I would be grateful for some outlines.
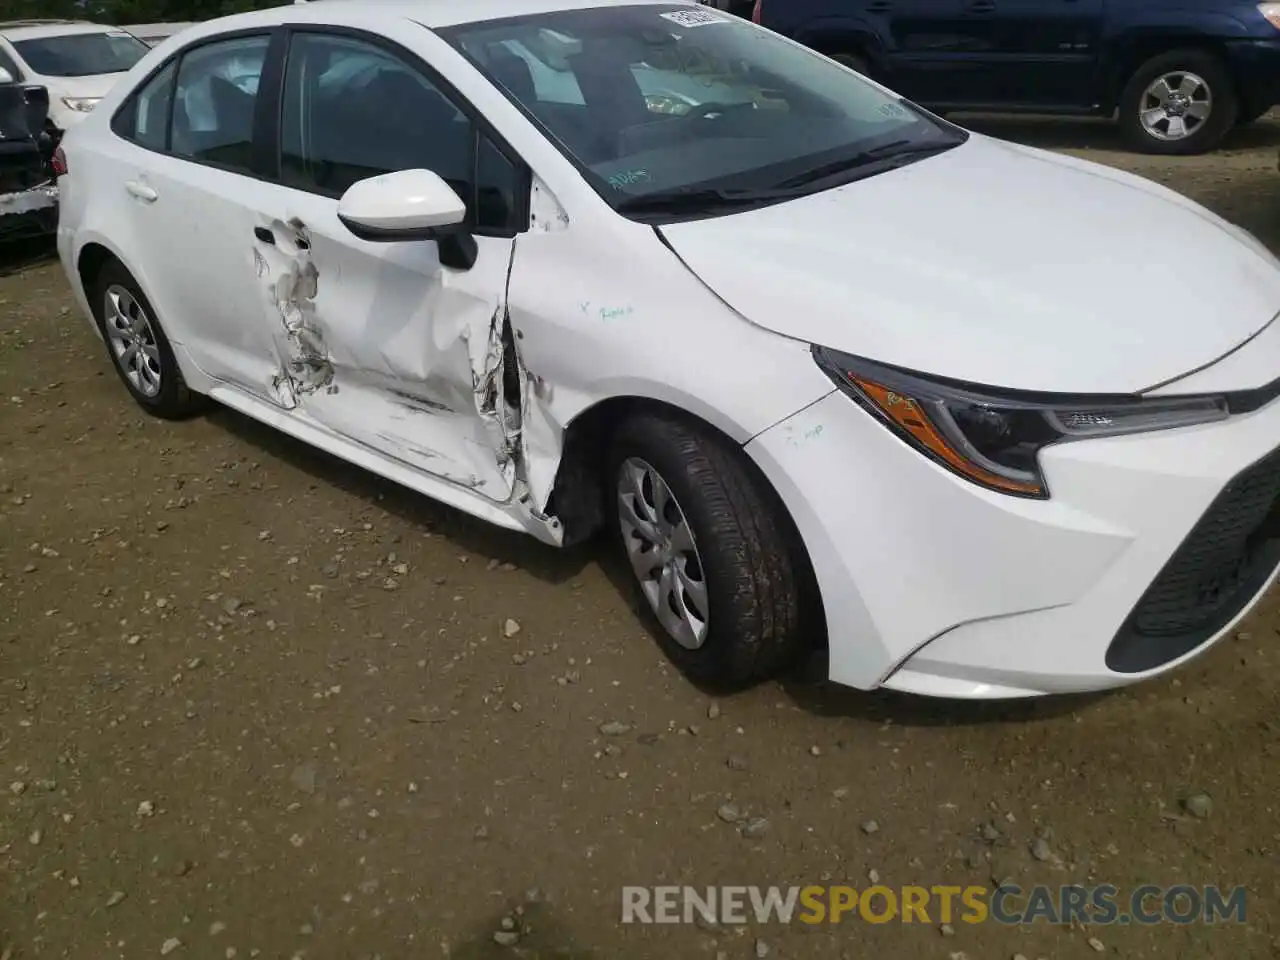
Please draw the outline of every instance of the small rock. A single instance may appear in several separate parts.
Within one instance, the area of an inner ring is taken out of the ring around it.
[[[744,838],[751,839],[757,839],[764,836],[769,832],[771,825],[769,819],[762,817],[758,817],[752,819],[742,827],[740,832]]]
[[[29,833],[28,840],[31,845],[39,845],[42,840],[43,834],[41,829],[37,828]]]
[[[146,800],[139,803],[136,812],[137,816],[149,818],[154,816],[155,810],[154,802]]]
[[[118,905],[126,899],[126,893],[118,890],[111,893],[105,902],[105,906],[110,908]]]
[[[721,714],[721,708],[718,703],[712,702],[707,709],[707,717],[712,720],[717,719]]]
[[[227,597],[222,604],[222,608],[226,614],[233,615],[239,611],[242,605],[242,601],[234,597]]]
[[[950,937],[954,935],[954,926],[944,923],[939,926],[939,933],[945,937]]]
[[[1091,949],[1099,953],[1105,952],[1105,947],[1101,940],[1097,938],[1089,938],[1087,942]]]
[[[871,884],[878,884],[880,881],[880,875],[874,868],[869,870],[867,875],[868,879]]]
[[[981,835],[983,840],[989,843],[993,843],[999,840],[1002,835],[1001,831],[991,822],[987,822],[982,825],[981,830]]]
[[[183,859],[178,861],[174,865],[173,872],[175,876],[180,877],[186,876],[194,868],[194,864],[188,860]]]
[[[726,823],[735,823],[742,819],[742,813],[735,804],[727,803],[720,806],[717,810],[717,815],[719,819]]]
[[[516,925],[515,920],[509,916],[505,916],[500,922],[501,929],[506,930],[516,930]]]
[[[873,820],[868,820],[861,824],[861,828],[864,833],[870,835],[878,832],[879,828],[877,821]]]
[[[631,725],[618,721],[610,721],[602,724],[598,729],[600,734],[607,736],[617,736],[624,735],[632,729]]]
[[[474,838],[479,841],[486,841],[489,837],[489,831],[487,826],[482,825],[477,827],[476,827],[473,833]]]
[[[20,795],[26,791],[26,784],[21,781],[15,781],[10,784],[10,791],[15,795]]]
[[[849,789],[845,787],[840,787],[833,790],[832,795],[835,800],[844,800],[849,794]]]
[[[760,960],[770,955],[771,949],[769,945],[762,939],[757,938],[754,946],[755,956]]]
[[[217,936],[224,932],[227,926],[223,921],[214,921],[209,928],[209,936]]]
[[[969,960],[968,955],[962,951],[948,953],[948,960]]]
[[[160,951],[161,955],[167,955],[173,952],[183,945],[178,938],[168,938],[162,945]]]
[[[1192,816],[1199,819],[1206,819],[1212,814],[1212,801],[1208,794],[1201,792],[1195,792],[1182,799],[1182,806],[1185,811]]]
[[[508,618],[505,622],[503,628],[503,636],[510,639],[520,633],[522,628],[518,621]]]
[[[814,745],[809,748],[809,752],[811,756],[817,757],[821,755],[821,749],[818,745]]]
[[[315,763],[309,761],[296,767],[291,774],[290,780],[297,789],[306,794],[311,794],[315,792],[317,769]]]
[[[1043,838],[1037,838],[1030,844],[1030,851],[1032,856],[1039,861],[1047,861],[1051,859],[1053,855],[1052,850],[1048,842]]]
[[[519,933],[512,931],[500,930],[493,933],[493,941],[499,945],[511,947],[519,943]]]

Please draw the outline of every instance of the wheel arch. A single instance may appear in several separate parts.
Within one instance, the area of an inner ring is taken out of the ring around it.
[[[1198,28],[1169,26],[1155,29],[1131,30],[1123,33],[1114,41],[1110,63],[1105,75],[1103,108],[1108,112],[1117,111],[1125,87],[1136,71],[1151,58],[1178,50],[1195,50],[1211,54],[1219,59],[1232,79],[1233,92],[1242,106],[1246,102],[1239,77],[1231,64],[1226,41],[1221,37]]]
[[[745,447],[752,436],[734,436],[710,420],[670,401],[637,394],[609,396],[583,410],[566,426],[562,456],[546,512],[558,516],[564,526],[566,545],[583,542],[603,530],[608,522],[608,479],[605,475],[609,443],[621,424],[634,417],[649,415],[676,419],[720,438],[740,453],[742,463],[768,503],[778,511],[795,556],[804,590],[812,591],[813,609],[820,611],[813,649],[823,649],[826,643],[826,619],[809,553],[797,524],[781,495]]]

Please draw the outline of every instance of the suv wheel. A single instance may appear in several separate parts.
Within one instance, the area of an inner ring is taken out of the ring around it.
[[[1204,50],[1187,49],[1172,51],[1149,59],[1138,68],[1125,87],[1120,100],[1120,123],[1126,138],[1139,151],[1152,154],[1185,155],[1205,153],[1217,147],[1226,134],[1236,123],[1239,105],[1230,75],[1218,57]]]

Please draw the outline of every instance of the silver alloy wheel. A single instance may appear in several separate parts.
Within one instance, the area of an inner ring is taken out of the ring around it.
[[[1172,71],[1157,78],[1148,86],[1139,104],[1140,121],[1146,133],[1160,141],[1175,141],[1183,139],[1196,133],[1208,119],[1213,107],[1212,94],[1207,82],[1196,74],[1185,71]]]
[[[699,649],[706,641],[709,618],[709,601],[704,569],[688,522],[673,493],[656,470],[644,460],[632,457],[623,462],[618,479],[618,511],[628,557],[646,598],[666,631],[681,646],[691,650]]]
[[[134,388],[145,397],[153,398],[159,394],[162,384],[161,359],[154,331],[146,312],[126,288],[113,284],[104,293],[104,327],[116,362]]]

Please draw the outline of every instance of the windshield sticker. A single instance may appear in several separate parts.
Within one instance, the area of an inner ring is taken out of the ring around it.
[[[884,103],[877,108],[880,113],[888,117],[897,118],[910,118],[910,112],[898,103]]]
[[[649,172],[643,169],[635,169],[612,174],[608,179],[610,186],[617,190],[621,190],[627,186],[652,182],[652,178]]]
[[[685,28],[690,28],[715,23],[729,22],[728,19],[711,12],[702,10],[690,10],[658,14],[663,18]]]

